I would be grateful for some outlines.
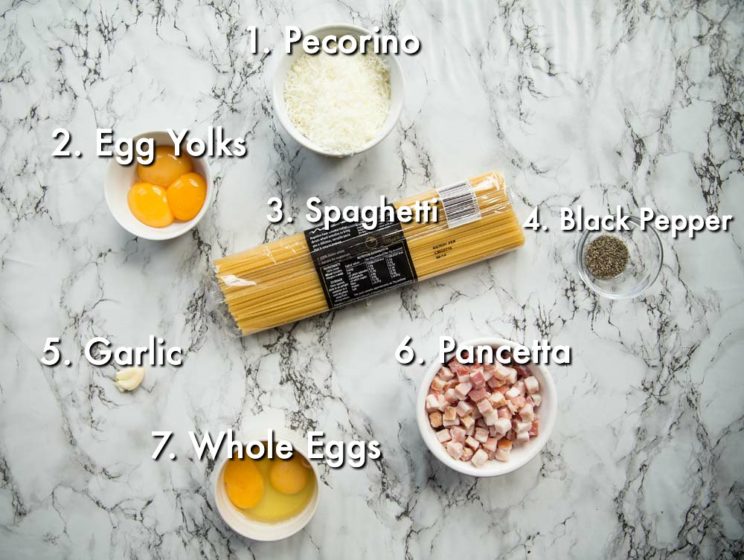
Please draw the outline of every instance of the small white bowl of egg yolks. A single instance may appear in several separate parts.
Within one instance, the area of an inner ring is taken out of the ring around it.
[[[113,159],[109,165],[104,183],[104,193],[107,204],[114,218],[125,230],[141,238],[152,240],[167,240],[180,236],[195,227],[207,211],[213,198],[214,187],[207,163],[204,158],[192,158],[182,150],[180,155],[176,158],[170,136],[164,130],[142,133],[133,139],[134,144],[139,138],[152,138],[155,144],[155,161],[147,167],[136,163],[124,167]]]
[[[241,535],[257,541],[275,541],[287,538],[303,529],[315,514],[319,500],[319,477],[314,463],[306,459],[306,441],[292,432],[285,430],[274,430],[276,441],[283,440],[292,444],[294,451],[292,458],[287,460],[277,458],[253,460],[246,456],[241,460],[224,456],[215,469],[214,499],[218,512],[229,527]],[[263,440],[266,436],[266,431],[255,431],[256,437],[237,438],[241,441]]]

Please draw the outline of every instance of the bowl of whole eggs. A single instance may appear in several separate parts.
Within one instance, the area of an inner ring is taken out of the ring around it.
[[[296,433],[283,429],[275,429],[274,434],[278,440],[291,445],[292,453],[290,458],[269,457],[267,452],[262,458],[226,456],[215,466],[213,491],[216,507],[224,522],[232,529],[244,537],[259,541],[275,541],[289,537],[304,528],[314,516],[319,502],[319,478],[314,463],[307,459],[307,442]],[[244,438],[253,442],[248,448],[256,450],[256,445],[273,446],[266,439],[266,430],[254,428]]]
[[[192,158],[183,151],[177,154],[170,135],[164,131],[151,131],[133,137],[133,145],[143,139],[150,139],[153,144],[152,162],[147,165],[135,162],[126,166],[113,159],[109,165],[104,182],[104,193],[108,207],[116,221],[127,231],[139,237],[151,240],[168,240],[179,236],[193,229],[206,213],[213,199],[214,189],[211,175],[205,158]]]

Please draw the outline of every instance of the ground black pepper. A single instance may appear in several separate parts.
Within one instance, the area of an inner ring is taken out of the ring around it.
[[[587,246],[585,256],[586,265],[590,273],[595,277],[601,279],[607,279],[615,277],[622,273],[625,269],[629,258],[629,253],[626,245],[623,241],[616,237],[607,235],[601,235],[595,239]]]

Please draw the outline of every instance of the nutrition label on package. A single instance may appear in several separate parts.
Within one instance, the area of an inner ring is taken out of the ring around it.
[[[316,228],[305,231],[305,236],[329,306],[332,309],[381,292],[387,289],[416,281],[416,275],[408,247],[399,222],[381,222],[374,230],[367,230],[359,223],[340,223],[332,225],[329,229]]]

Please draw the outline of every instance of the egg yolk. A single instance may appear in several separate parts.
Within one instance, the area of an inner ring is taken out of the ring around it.
[[[153,163],[147,166],[140,164],[137,165],[137,174],[140,180],[154,184],[166,188],[182,175],[191,172],[192,168],[192,163],[189,157],[185,154],[176,157],[173,146],[157,146],[155,150],[155,155]]]
[[[131,187],[128,193],[128,205],[133,214],[138,220],[146,225],[159,228],[168,226],[174,221],[174,217],[169,205],[165,189],[147,182],[138,182]]]
[[[261,500],[264,494],[264,479],[253,461],[237,459],[233,458],[228,461],[224,473],[224,482],[227,495],[234,506],[241,509],[246,509],[255,507]]]
[[[304,489],[307,484],[310,472],[310,467],[304,459],[296,454],[288,460],[275,460],[271,466],[269,473],[269,478],[272,486],[279,492],[290,495],[298,493]]]
[[[198,173],[187,173],[177,178],[167,189],[167,196],[170,207],[176,219],[184,221],[191,220],[198,214],[202,207],[206,198],[207,189],[205,180]]]

